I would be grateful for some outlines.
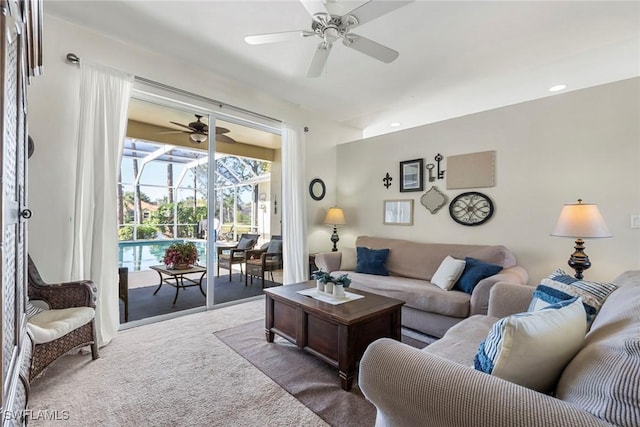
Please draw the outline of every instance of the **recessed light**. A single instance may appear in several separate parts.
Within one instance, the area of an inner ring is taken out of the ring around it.
[[[399,127],[401,124],[398,122],[393,122],[392,124],[391,122],[389,126],[392,127]]]
[[[566,89],[567,85],[565,84],[561,84],[553,86],[548,90],[551,92],[557,92]]]

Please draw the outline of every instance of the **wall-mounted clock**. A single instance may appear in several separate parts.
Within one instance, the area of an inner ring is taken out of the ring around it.
[[[494,207],[490,198],[484,194],[477,192],[466,192],[459,195],[452,200],[449,206],[449,212],[452,219],[459,224],[467,226],[476,226],[484,223],[490,219],[494,211]]]

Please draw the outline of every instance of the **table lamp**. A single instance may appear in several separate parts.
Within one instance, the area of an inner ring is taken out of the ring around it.
[[[337,225],[342,225],[346,224],[344,214],[341,208],[337,207],[332,207],[328,210],[323,223],[333,225],[333,233],[331,237],[331,241],[333,242],[333,246],[332,251],[337,251],[337,247],[336,245],[339,240],[339,237],[337,233]]]
[[[583,238],[605,238],[612,237],[602,216],[598,208],[595,204],[586,204],[582,203],[582,199],[578,199],[578,204],[565,204],[561,212],[556,225],[551,235],[561,237],[571,237],[576,238],[574,250],[576,251],[569,258],[568,265],[576,271],[575,278],[580,279],[584,278],[582,272],[590,267],[591,263],[588,257],[584,252],[584,242]]]

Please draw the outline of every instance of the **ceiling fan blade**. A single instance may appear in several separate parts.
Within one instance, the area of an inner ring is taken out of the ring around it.
[[[373,20],[394,10],[413,2],[415,0],[399,1],[383,1],[369,0],[368,2],[360,6],[345,14],[344,17],[351,15],[356,18],[358,22],[350,27],[353,28]]]
[[[307,74],[307,77],[316,77],[320,76],[324,68],[333,44],[322,42],[318,46],[310,64]]]
[[[167,131],[157,132],[154,134],[168,134],[185,133],[192,133],[189,131],[176,130],[172,131]]]
[[[290,31],[274,33],[254,35],[247,36],[244,38],[246,43],[251,45],[255,45],[273,43],[295,40],[315,35],[314,31],[304,30],[293,30],[295,31]]]
[[[329,14],[324,3],[322,0],[299,0],[303,5],[309,14],[313,17],[317,14]]]
[[[229,133],[230,131],[229,129],[221,127],[217,127],[215,128],[216,132],[216,135],[224,134],[225,133]]]
[[[192,131],[196,131],[197,130],[187,125],[181,123],[170,121],[170,123],[186,128]]]
[[[399,56],[398,52],[367,38],[351,33],[343,40],[344,45],[386,63],[391,63]]]
[[[216,134],[216,140],[217,142],[230,143],[236,143],[237,141],[225,135],[221,134]]]

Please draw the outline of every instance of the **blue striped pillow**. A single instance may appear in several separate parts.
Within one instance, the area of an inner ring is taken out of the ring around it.
[[[587,314],[587,321],[590,326],[604,302],[611,293],[617,289],[617,285],[605,282],[591,282],[577,279],[565,273],[562,269],[558,269],[551,274],[547,279],[543,279],[534,292],[528,311],[531,312],[539,310],[551,304],[571,299],[577,297],[581,297]]]

